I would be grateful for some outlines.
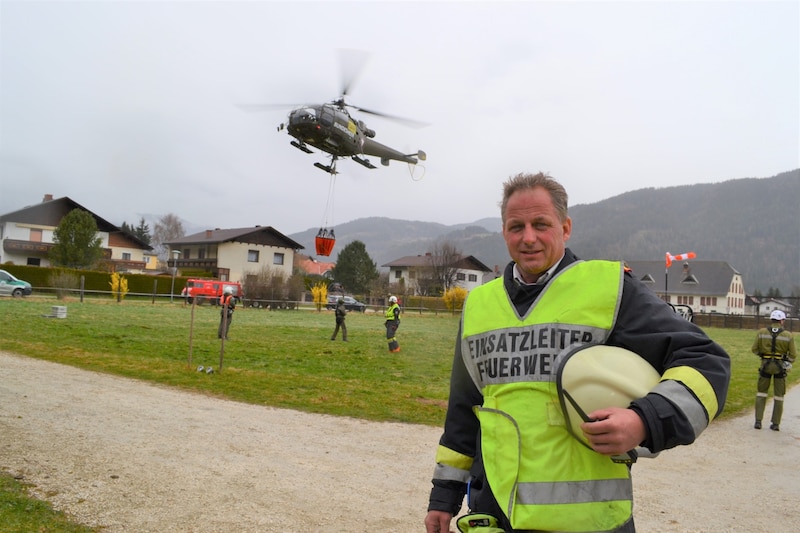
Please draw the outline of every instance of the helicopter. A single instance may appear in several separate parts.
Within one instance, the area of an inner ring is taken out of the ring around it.
[[[306,153],[314,153],[309,146],[328,154],[332,160],[326,165],[315,161],[314,166],[333,175],[337,174],[336,165],[338,158],[349,158],[369,169],[377,168],[366,156],[378,157],[383,166],[388,166],[392,160],[414,165],[427,159],[426,153],[420,149],[415,153],[407,154],[374,140],[376,133],[361,120],[354,119],[347,108],[382,117],[416,127],[424,126],[424,123],[365,109],[346,103],[345,99],[352,84],[363,66],[363,58],[360,67],[350,76],[345,77],[340,97],[330,102],[321,104],[289,105],[266,104],[240,105],[243,110],[259,110],[292,107],[286,122],[280,124],[277,128],[279,132],[285,129],[292,139],[289,144]],[[360,51],[339,51],[351,55]]]

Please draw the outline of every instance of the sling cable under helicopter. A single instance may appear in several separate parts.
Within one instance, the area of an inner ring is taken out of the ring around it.
[[[320,256],[330,256],[335,244],[335,235],[333,227],[328,228],[328,218],[330,217],[332,223],[335,199],[335,187],[336,173],[331,173],[327,202],[322,224],[315,239],[316,254]]]

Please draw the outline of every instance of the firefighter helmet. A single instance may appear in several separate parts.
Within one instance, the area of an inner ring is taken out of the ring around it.
[[[773,310],[770,316],[770,319],[773,320],[780,321],[785,320],[786,316],[786,315],[783,311],[779,310]]]
[[[590,420],[587,415],[595,410],[611,407],[627,408],[633,400],[646,396],[660,382],[660,375],[649,363],[632,351],[608,345],[581,345],[567,352],[559,367],[557,375],[557,389],[562,410],[568,430],[575,438],[588,447],[588,441],[580,428],[581,424]]]
[[[398,300],[396,296],[393,295],[389,297],[389,302],[392,303],[397,303]]]

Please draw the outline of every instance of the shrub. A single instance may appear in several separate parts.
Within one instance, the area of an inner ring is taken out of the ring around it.
[[[117,272],[111,273],[111,281],[108,283],[111,287],[112,297],[116,298],[117,302],[121,302],[125,297],[128,292],[128,284],[127,280],[124,276],[120,276]]]
[[[55,289],[56,295],[58,300],[63,300],[71,291],[79,288],[79,277],[74,271],[58,270],[54,270],[48,278],[48,284]]]
[[[454,287],[446,291],[443,298],[448,310],[453,311],[459,310],[462,308],[468,294],[467,290],[461,287]]]

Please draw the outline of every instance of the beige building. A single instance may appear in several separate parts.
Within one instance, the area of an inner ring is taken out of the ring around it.
[[[141,273],[148,267],[144,256],[153,250],[150,246],[67,197],[53,199],[52,195],[45,195],[41,203],[26,207],[0,216],[0,264],[7,263],[45,267],[50,266],[49,253],[54,245],[53,233],[65,216],[74,209],[80,209],[89,213],[95,220],[104,253],[104,259],[109,266],[109,270],[119,272]]]
[[[276,273],[284,274],[287,278],[292,274],[296,253],[305,247],[269,226],[257,226],[244,228],[207,230],[165,243],[169,248],[170,266],[173,266],[173,258],[178,255],[175,265],[179,269],[199,269],[207,271],[220,280],[244,282],[247,275],[255,275],[266,269]]]
[[[389,283],[402,283],[412,294],[421,294],[425,292],[424,287],[434,276],[434,257],[427,252],[425,255],[407,256],[392,261],[380,266],[389,268]],[[445,267],[453,271],[453,286],[461,287],[469,291],[483,283],[485,274],[492,271],[488,267],[472,255],[455,258],[452,264]]]

